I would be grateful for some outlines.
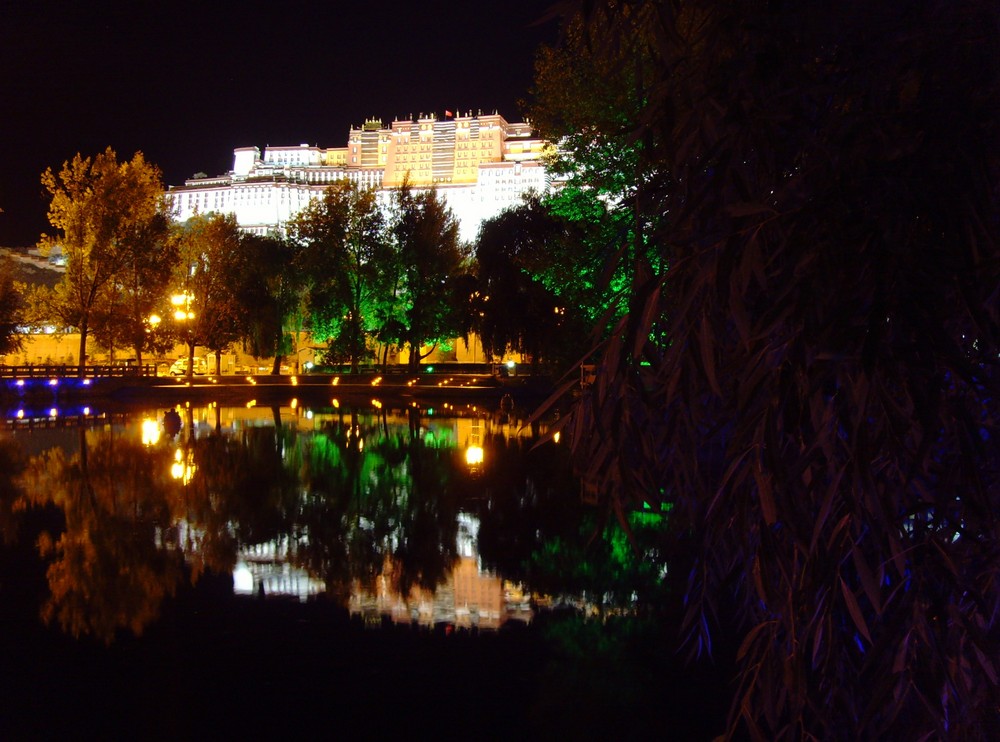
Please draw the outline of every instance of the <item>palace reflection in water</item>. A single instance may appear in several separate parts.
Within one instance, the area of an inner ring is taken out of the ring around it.
[[[37,534],[38,554],[45,560],[48,595],[41,615],[75,635],[92,634],[108,641],[123,627],[138,633],[156,618],[163,600],[207,571],[231,575],[235,594],[333,600],[371,623],[384,621],[493,629],[510,620],[530,621],[532,597],[523,583],[546,540],[559,542],[557,521],[577,527],[565,510],[580,509],[579,487],[571,478],[565,452],[546,437],[546,425],[529,425],[508,410],[444,403],[434,407],[316,403],[289,402],[280,405],[233,407],[188,405],[104,414],[97,410],[78,411],[71,425],[60,427],[51,411],[8,411],[2,451],[10,461],[0,522],[6,535],[17,533],[19,518],[32,509],[55,509],[60,523]],[[559,516],[545,515],[551,506],[562,510]]]

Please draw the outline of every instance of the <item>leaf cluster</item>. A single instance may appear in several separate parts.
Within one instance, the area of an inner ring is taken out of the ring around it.
[[[998,206],[1000,79],[996,56],[999,14],[989,2],[782,4],[703,1],[582,3],[577,21],[603,31],[597,51],[612,63],[640,17],[656,68],[633,135],[651,144],[642,207],[656,214],[647,237],[671,270],[664,277],[635,269],[630,309],[603,346],[598,380],[568,422],[579,464],[592,486],[622,510],[650,498],[672,503],[672,520],[694,548],[686,624],[693,647],[708,650],[723,594],[734,591],[745,638],[739,656],[742,672],[731,721],[759,739],[989,738],[1000,696],[996,667],[1000,501],[997,357],[1000,353]]]
[[[138,152],[130,160],[120,162],[111,147],[93,157],[77,155],[56,173],[50,168],[43,173],[41,180],[50,197],[48,219],[62,235],[42,237],[43,246],[60,245],[66,257],[65,276],[47,298],[50,304],[47,314],[64,326],[75,326],[81,334],[80,364],[85,362],[87,337],[92,329],[98,332],[104,344],[109,347],[122,338],[136,339],[138,319],[150,301],[136,287],[148,288],[150,281],[136,283],[134,279],[142,269],[162,273],[166,269],[156,261],[161,258],[168,264],[171,256],[161,250],[168,219],[160,171]]]
[[[26,290],[24,286],[15,280],[15,273],[11,258],[0,259],[0,355],[4,355],[20,349],[21,345],[21,328],[26,324],[27,314],[26,302],[24,298]]]

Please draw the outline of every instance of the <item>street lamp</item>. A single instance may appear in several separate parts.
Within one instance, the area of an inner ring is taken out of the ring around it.
[[[171,296],[171,303],[174,308],[174,318],[177,322],[185,324],[186,330],[185,334],[188,351],[187,378],[189,382],[193,379],[194,357],[194,345],[191,331],[190,322],[195,319],[195,314],[191,309],[191,305],[194,300],[194,296],[186,291]]]
[[[185,292],[178,294],[171,295],[171,304],[175,307],[174,318],[179,321],[185,321],[194,319],[195,315],[191,310],[190,306],[194,299],[194,296],[185,291]]]

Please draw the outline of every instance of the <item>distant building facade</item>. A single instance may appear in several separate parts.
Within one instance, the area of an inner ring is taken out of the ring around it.
[[[534,136],[528,123],[508,123],[500,114],[471,114],[454,116],[448,111],[443,119],[431,114],[394,122],[386,128],[381,120],[368,120],[360,127],[349,130],[347,146],[327,149],[309,145],[266,147],[262,155],[258,147],[235,148],[232,171],[216,177],[196,176],[168,190],[175,217],[183,221],[196,214],[218,213],[233,214],[242,229],[261,234],[284,230],[284,225],[330,184],[342,180],[377,189],[381,203],[389,204],[392,190],[407,182],[416,190],[435,187],[459,220],[461,239],[474,240],[481,222],[516,204],[529,192],[546,193],[552,184],[542,158],[551,145]]]

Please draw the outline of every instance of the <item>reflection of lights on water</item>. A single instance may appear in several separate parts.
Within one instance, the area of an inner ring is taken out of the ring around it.
[[[297,376],[294,376],[294,375],[290,377],[291,383],[294,387],[298,385],[298,380]]]
[[[159,424],[155,419],[149,418],[144,418],[141,423],[142,445],[154,445],[159,441],[161,432]]]
[[[182,451],[179,449],[175,451],[174,462],[171,467],[171,476],[175,479],[182,479],[184,474],[184,466],[182,458]]]
[[[171,466],[171,477],[177,480],[181,480],[184,485],[189,484],[193,475],[197,468],[192,462],[190,454],[188,454],[188,459],[186,462],[183,450],[179,448],[175,451],[174,458],[174,462]]]
[[[252,573],[245,562],[239,561],[233,572],[233,589],[235,594],[252,594],[254,581]]]
[[[331,385],[335,386],[339,384],[339,376],[332,378]]]
[[[377,376],[372,380],[371,385],[373,386],[377,386],[382,382],[382,378],[381,376]]]
[[[257,384],[256,383],[255,379],[251,376],[247,375],[246,380],[247,382],[253,385]]]
[[[466,457],[466,463],[470,466],[477,466],[482,464],[484,459],[484,452],[482,446],[471,445],[466,450],[465,459]]]

